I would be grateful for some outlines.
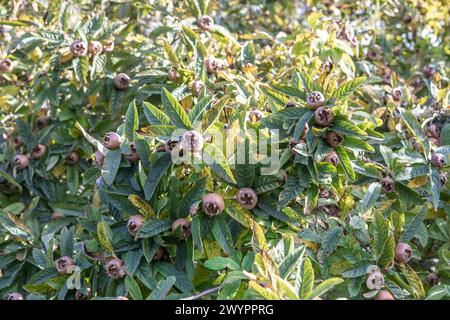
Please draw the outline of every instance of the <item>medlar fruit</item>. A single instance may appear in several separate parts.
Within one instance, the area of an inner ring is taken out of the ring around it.
[[[334,115],[331,109],[327,109],[323,107],[318,107],[315,111],[314,115],[315,117],[316,124],[322,127],[324,127],[328,126],[332,123],[334,119]]]
[[[445,164],[445,159],[444,155],[438,153],[434,153],[431,158],[431,165],[435,167],[436,168],[442,168]]]
[[[175,69],[172,68],[168,70],[168,79],[173,82],[175,82],[179,80],[181,76],[180,75]]]
[[[67,164],[72,165],[77,164],[79,160],[79,156],[77,152],[73,151],[70,153],[65,158],[65,160]]]
[[[106,271],[109,277],[113,279],[120,279],[124,277],[125,275],[125,271],[123,267],[123,261],[117,258],[114,258],[109,261],[106,265]]]
[[[23,155],[16,155],[13,160],[13,164],[17,169],[21,170],[25,169],[28,165],[29,164],[29,160],[27,156]]]
[[[382,188],[382,192],[387,194],[391,193],[395,191],[395,183],[393,179],[389,177],[384,177],[384,178],[380,180],[381,188]]]
[[[9,59],[2,59],[4,60],[0,60],[0,72],[4,72],[4,73],[8,72],[12,72],[13,68],[13,62]]]
[[[114,79],[114,86],[119,90],[124,90],[128,88],[131,82],[131,80],[129,76],[124,73],[119,73]]]
[[[63,275],[68,274],[68,268],[73,265],[74,265],[74,262],[72,258],[67,256],[64,256],[55,261],[55,265],[58,272],[58,273],[63,274]]]
[[[132,163],[137,163],[139,160],[140,159],[138,153],[137,155],[136,145],[134,142],[130,142],[129,144],[131,151],[131,153],[126,155],[125,156],[126,159]]]
[[[117,133],[113,132],[110,132],[106,134],[103,139],[103,143],[107,149],[112,150],[112,149],[116,149],[120,146],[121,142],[121,138]]]
[[[24,300],[24,298],[20,293],[14,292],[16,293],[11,293],[6,296],[6,300]]]
[[[218,194],[216,193],[211,193],[204,196],[204,197],[202,201],[202,208],[205,213],[211,216],[214,216],[219,214],[223,211],[225,206],[223,198]]]
[[[411,259],[413,252],[410,246],[406,243],[397,243],[395,247],[395,256],[394,258],[397,262],[402,263],[406,263]]]
[[[127,226],[128,231],[133,237],[136,236],[136,235],[142,227],[143,226],[144,218],[142,215],[136,215],[132,216],[128,219]]]
[[[366,285],[368,289],[373,290],[379,290],[383,287],[384,283],[384,277],[382,273],[378,271],[372,271],[368,276],[366,280]]]
[[[394,296],[388,291],[386,290],[380,290],[375,298],[375,300],[395,300]]]
[[[258,197],[256,193],[253,189],[249,188],[242,188],[237,192],[236,197],[236,201],[244,208],[248,210],[252,210],[257,205],[258,201]]]
[[[87,44],[80,40],[76,40],[74,41],[73,41],[70,47],[70,50],[71,52],[75,57],[86,56],[88,51],[88,47]]]
[[[96,55],[102,53],[103,49],[103,46],[101,42],[97,41],[91,41],[89,44],[88,48],[88,52],[93,55]]]
[[[324,105],[325,103],[325,98],[323,94],[321,92],[317,91],[312,91],[314,92],[309,93],[306,99],[307,106],[310,108],[315,109]]]
[[[185,239],[186,239],[191,235],[190,224],[188,220],[184,218],[179,218],[172,223],[172,231],[174,231],[178,228],[181,227],[184,240]]]
[[[203,136],[199,133],[193,130],[183,133],[183,134],[181,138],[181,145],[182,149],[187,151],[190,152],[200,152],[203,147],[204,141]]]
[[[336,152],[332,151],[325,157],[324,162],[326,162],[331,163],[333,166],[337,166],[340,162],[339,156],[338,156]]]
[[[30,154],[31,158],[37,159],[42,157],[45,153],[46,149],[46,146],[41,144],[37,144],[32,150]]]
[[[197,23],[200,28],[204,30],[209,31],[214,27],[214,20],[209,16],[205,15],[200,17]]]
[[[196,97],[198,97],[201,93],[202,91],[205,87],[204,83],[201,81],[198,80],[194,82],[192,86],[192,94]]]
[[[328,131],[326,137],[327,144],[332,147],[337,147],[341,145],[343,143],[344,139],[344,135],[340,133],[334,132],[336,131]]]

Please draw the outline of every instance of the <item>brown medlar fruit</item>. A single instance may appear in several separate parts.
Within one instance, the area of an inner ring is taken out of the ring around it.
[[[223,198],[220,195],[216,193],[210,193],[205,196],[204,197],[202,201],[202,208],[205,213],[211,216],[214,216],[219,214],[223,211],[225,206]]]
[[[113,279],[120,279],[124,277],[125,275],[125,271],[123,265],[123,261],[117,258],[114,258],[109,261],[106,265],[106,271],[109,277]]]
[[[384,277],[382,273],[378,271],[372,271],[368,276],[366,280],[366,285],[368,289],[373,290],[379,290],[383,287],[384,283]]]
[[[338,156],[336,152],[332,151],[325,157],[324,162],[332,163],[331,164],[336,167],[340,162],[339,156]]]
[[[142,227],[144,222],[144,217],[141,215],[136,215],[132,216],[128,219],[127,226],[128,231],[133,237],[136,236],[136,235]]]
[[[334,119],[334,115],[331,109],[327,109],[323,107],[318,107],[315,111],[314,115],[316,124],[322,127],[328,126],[332,123]]]
[[[380,290],[375,298],[375,300],[395,300],[394,296],[388,291],[386,290]]]
[[[45,154],[46,150],[46,146],[41,144],[37,144],[32,150],[30,154],[31,158],[37,159],[40,158]]]
[[[337,147],[341,145],[343,143],[344,139],[344,135],[340,133],[334,132],[336,131],[328,131],[326,137],[327,144],[332,147]]]
[[[117,133],[113,132],[110,132],[106,134],[103,139],[103,144],[104,144],[106,148],[110,150],[119,148],[121,143],[121,138]]]
[[[211,16],[204,15],[200,17],[197,23],[200,28],[204,30],[209,31],[214,27],[214,21]]]
[[[444,155],[438,153],[434,153],[431,158],[431,165],[435,167],[436,168],[442,168],[445,164],[445,159]]]
[[[128,88],[131,82],[131,80],[129,76],[124,73],[119,73],[114,79],[114,86],[119,90],[124,90]]]
[[[190,152],[200,152],[203,147],[204,141],[203,136],[199,133],[193,130],[183,133],[183,134],[181,138],[181,142],[180,142],[182,149],[187,151]]]
[[[7,59],[0,60],[0,72],[4,72],[4,73],[8,72],[12,72],[13,68],[13,62],[9,59],[5,58]]]
[[[181,227],[184,240],[185,239],[187,239],[191,234],[190,226],[190,222],[187,219],[183,218],[179,218],[172,223],[172,231],[174,231],[178,228]]]
[[[395,247],[395,257],[394,257],[396,261],[402,263],[406,263],[411,259],[413,252],[410,246],[406,243],[397,243]]]
[[[68,274],[68,268],[73,265],[74,265],[74,261],[71,257],[65,256],[64,256],[55,261],[55,265],[58,272],[58,273],[63,274],[63,275]]]
[[[201,81],[197,80],[196,82],[195,80],[192,86],[192,94],[197,97],[201,94],[202,91],[205,87],[204,83]]]
[[[137,163],[139,160],[140,159],[138,153],[137,155],[136,145],[134,142],[130,142],[129,144],[131,151],[131,153],[126,155],[125,156],[126,159],[132,163]]]
[[[86,43],[80,40],[77,40],[73,41],[70,47],[70,50],[72,54],[76,57],[84,56],[87,55],[88,49],[88,47]]]
[[[306,99],[307,106],[310,108],[315,109],[324,105],[325,103],[325,98],[323,94],[321,92],[317,91],[312,91],[314,92],[309,93]]]
[[[25,169],[28,165],[29,164],[29,160],[27,156],[23,155],[16,155],[13,160],[13,164],[17,169],[21,170]]]
[[[66,163],[70,165],[74,165],[74,164],[78,163],[79,159],[79,154],[77,152],[73,151],[72,152],[68,154],[65,158]]]
[[[236,201],[244,208],[248,210],[251,210],[256,207],[256,206],[258,202],[258,197],[256,193],[253,189],[249,188],[242,188],[237,192],[236,197]]]
[[[381,188],[382,188],[382,192],[387,194],[391,193],[395,191],[395,183],[393,179],[389,177],[384,177],[384,178],[380,180]]]
[[[89,44],[88,48],[88,52],[92,55],[97,55],[103,52],[103,46],[101,42],[97,41],[91,41]]]
[[[181,77],[179,73],[174,69],[172,68],[168,70],[168,79],[173,82],[177,82],[180,78]]]

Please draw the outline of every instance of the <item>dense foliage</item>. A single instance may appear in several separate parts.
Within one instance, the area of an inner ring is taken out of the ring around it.
[[[450,196],[447,178],[450,150],[449,97],[449,10],[445,1],[323,1],[215,0],[79,1],[0,1],[0,297],[7,299],[364,299],[450,299]]]

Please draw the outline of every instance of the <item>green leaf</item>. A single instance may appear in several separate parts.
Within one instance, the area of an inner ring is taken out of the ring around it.
[[[294,135],[293,137],[294,141],[298,141],[303,130],[305,126],[310,120],[312,117],[314,113],[314,112],[310,110],[308,110],[308,111],[304,113],[302,117],[300,118],[296,124],[294,131]]]
[[[83,84],[86,83],[88,74],[89,64],[88,58],[85,56],[81,57],[78,57],[73,60],[73,65],[74,71],[79,82]]]
[[[201,120],[203,115],[205,111],[211,107],[212,103],[212,98],[210,97],[205,97],[197,102],[191,110],[188,116],[192,124],[193,123],[194,123]]]
[[[137,282],[132,278],[128,276],[125,279],[125,286],[133,300],[143,300],[142,292],[141,291]]]
[[[16,182],[14,178],[4,171],[2,170],[0,170],[0,177],[3,177],[6,181],[14,186],[18,189],[21,194],[22,191],[22,186],[18,183]]]
[[[163,42],[163,47],[166,55],[168,59],[172,64],[174,67],[178,67],[179,63],[179,61],[176,54],[170,44],[166,41]]]
[[[240,270],[240,266],[234,261],[230,258],[220,257],[215,257],[206,261],[205,260],[204,266],[209,269],[212,270],[217,271],[222,270],[226,268],[236,271]]]
[[[147,102],[143,102],[144,109],[144,113],[147,120],[151,125],[169,125],[170,123],[170,119],[167,115],[152,104]]]
[[[388,239],[389,233],[389,228],[387,220],[384,217],[381,212],[376,212],[374,216],[374,243],[373,245],[376,256],[379,257],[383,254],[384,247]]]
[[[73,165],[75,166],[68,166],[66,171],[67,181],[69,192],[74,195],[77,193],[79,186],[79,170],[78,166]]]
[[[164,110],[169,117],[172,124],[178,128],[183,128],[188,130],[192,129],[192,125],[190,121],[188,116],[183,108],[180,104],[172,95],[167,89],[163,88],[162,90],[161,97],[164,109]]]
[[[298,248],[293,252],[286,256],[280,264],[279,267],[279,271],[281,278],[286,279],[287,279],[292,272],[301,262],[305,253],[306,249],[304,246]]]
[[[111,185],[113,184],[115,178],[120,165],[122,156],[120,148],[112,150],[105,150],[105,154],[104,152],[105,157],[101,172],[103,178],[106,184]]]
[[[221,150],[213,144],[208,144],[203,150],[204,161],[211,166],[212,170],[221,178],[230,183],[236,184],[236,181],[229,166],[228,162]]]
[[[421,144],[424,148],[425,153],[425,157],[427,158],[430,152],[430,145],[427,137],[421,126],[415,117],[410,111],[400,107],[398,109],[402,118],[403,119],[405,124],[409,131],[413,134],[416,139],[417,142]]]
[[[426,216],[428,210],[428,206],[426,203],[420,210],[416,215],[409,220],[409,222],[406,222],[404,226],[404,231],[400,239],[400,242],[407,242],[414,238],[414,237],[420,228]]]
[[[171,155],[169,153],[165,153],[154,162],[150,166],[148,172],[147,179],[144,186],[145,200],[150,200],[152,197],[160,181],[165,174],[167,170],[168,170],[172,163],[171,159]]]
[[[111,253],[113,253],[113,247],[111,243],[112,239],[112,232],[109,225],[103,220],[101,220],[97,225],[97,234],[101,245]]]
[[[160,281],[157,286],[147,298],[147,300],[161,300],[168,295],[168,294],[172,288],[176,281],[176,278],[173,276],[169,276],[164,280]]]
[[[349,95],[355,91],[366,79],[365,77],[360,77],[348,81],[342,85],[334,91],[331,97],[332,98],[336,99],[337,101],[346,99]]]
[[[384,246],[383,251],[381,255],[378,260],[378,264],[381,268],[385,268],[389,266],[390,266],[393,261],[395,254],[395,240],[393,235],[392,235],[387,238],[387,239]]]
[[[430,182],[432,201],[435,212],[438,209],[440,196],[440,189],[441,185],[440,182],[439,171],[438,171],[430,166]]]
[[[336,286],[342,283],[344,280],[340,278],[331,278],[327,279],[321,283],[313,290],[308,294],[306,295],[304,299],[307,300],[311,300],[322,295]]]
[[[139,126],[139,122],[138,113],[136,105],[136,101],[132,101],[134,102],[131,102],[126,113],[123,131],[124,141],[126,142],[130,141],[134,141],[134,135],[137,130],[138,130]]]
[[[373,207],[378,199],[381,193],[381,186],[380,184],[375,182],[370,185],[364,195],[362,205],[362,213],[366,213],[369,209]]]
[[[341,164],[347,177],[350,181],[354,181],[356,177],[356,175],[353,168],[352,163],[347,153],[343,147],[341,146],[340,146],[335,148],[340,160],[340,164]]]
[[[361,136],[367,136],[367,133],[363,130],[359,128],[359,127],[348,121],[344,120],[335,120],[332,126],[332,130],[342,133],[347,136],[354,136],[352,135]]]
[[[61,230],[59,244],[60,251],[62,256],[67,256],[71,257],[73,256],[74,244],[74,226],[69,229],[65,227]]]
[[[329,229],[323,234],[323,237],[321,245],[321,250],[323,250],[324,251],[326,255],[330,255],[337,248],[342,232],[342,228],[340,227],[333,227]]]
[[[375,150],[371,145],[364,141],[359,139],[352,136],[346,136],[342,145],[347,148],[354,149],[360,151],[365,151],[373,153]]]
[[[171,228],[171,222],[168,220],[150,220],[144,223],[144,224],[137,234],[136,238],[149,238],[168,230]]]
[[[314,276],[314,270],[313,270],[311,262],[309,258],[305,258],[303,262],[302,271],[301,281],[300,296],[301,299],[306,299],[307,296],[309,296],[313,289],[314,281],[315,277]]]
[[[231,233],[226,221],[222,215],[221,215],[214,217],[212,228],[212,232],[216,240],[227,255],[232,255],[230,254],[234,251],[233,246],[233,242]]]
[[[164,262],[159,262],[155,264],[155,269],[165,277],[174,276],[176,279],[175,286],[184,293],[192,292],[194,289],[193,285],[191,281],[184,272],[182,272],[178,270],[171,264]]]

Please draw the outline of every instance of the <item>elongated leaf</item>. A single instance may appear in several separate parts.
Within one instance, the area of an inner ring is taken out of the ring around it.
[[[340,278],[331,278],[327,279],[321,283],[304,298],[305,300],[309,300],[313,299],[322,295],[336,286],[342,283],[344,280]]]
[[[171,222],[168,220],[148,220],[142,227],[137,234],[136,238],[147,238],[152,237],[165,231],[170,229],[171,227]]]
[[[170,119],[167,115],[152,104],[147,102],[143,102],[144,112],[146,118],[148,122],[152,125],[169,125],[170,123]]]
[[[172,95],[167,89],[163,88],[162,90],[161,97],[164,108],[164,110],[169,117],[172,124],[178,128],[192,129],[192,125],[190,121],[188,116],[183,108],[180,104]]]
[[[310,295],[311,291],[313,290],[314,280],[315,279],[314,274],[314,270],[313,270],[311,262],[309,258],[305,258],[303,262],[301,278],[300,298],[303,299]]]
[[[168,170],[172,163],[171,161],[171,157],[169,153],[165,153],[165,154],[157,159],[156,162],[150,165],[149,170],[146,181],[144,186],[145,200],[150,200],[152,197],[160,181],[165,174],[167,170]]]
[[[343,147],[341,146],[340,146],[335,148],[340,160],[340,164],[341,164],[347,177],[350,181],[354,181],[356,177],[356,175],[352,165],[352,163],[347,153]]]
[[[105,150],[105,156],[104,163],[101,170],[102,176],[106,184],[111,185],[113,183],[120,165],[121,161],[121,152],[120,147],[119,149],[111,150]]]
[[[161,281],[148,297],[147,300],[161,300],[168,295],[168,294],[172,288],[176,281],[176,278],[173,276],[168,276],[166,279]]]
[[[428,209],[428,205],[424,205],[420,210],[410,221],[406,223],[404,227],[404,231],[400,239],[401,242],[406,242],[411,240],[416,234],[420,228],[424,219],[425,219]]]
[[[398,109],[402,118],[403,119],[405,124],[409,131],[413,134],[416,139],[417,142],[421,144],[424,148],[425,153],[426,157],[427,157],[430,151],[430,145],[427,137],[421,126],[417,120],[414,116],[410,111],[400,107]]]
[[[142,292],[141,291],[137,282],[132,278],[128,276],[125,279],[125,286],[133,300],[143,300]]]
[[[345,147],[361,151],[365,151],[373,153],[375,150],[371,145],[364,141],[354,137],[350,136],[346,136],[342,145]]]
[[[334,91],[331,97],[337,100],[344,100],[363,83],[366,79],[365,77],[360,77],[348,81],[342,85]]]
[[[367,136],[366,132],[350,122],[345,120],[335,120],[333,123],[332,128],[334,131],[342,133],[345,135],[352,136],[354,135],[359,136]]]

